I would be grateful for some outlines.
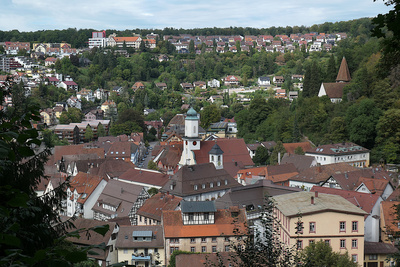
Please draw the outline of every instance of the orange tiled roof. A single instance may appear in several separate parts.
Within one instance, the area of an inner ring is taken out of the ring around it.
[[[215,214],[215,224],[191,225],[183,225],[181,211],[163,211],[163,218],[164,232],[165,238],[174,238],[197,237],[210,237],[227,236],[231,236],[235,235],[235,229],[238,229],[240,233],[245,233],[246,229],[245,225],[246,219],[245,211],[241,209],[239,210],[239,214],[236,218],[231,216],[231,210],[227,209],[219,210]]]
[[[114,37],[114,40],[117,42],[137,42],[139,38],[140,37]]]
[[[396,205],[400,205],[400,201],[382,201],[381,204],[381,213],[383,216],[384,225],[382,225],[382,228],[386,227],[386,232],[396,231],[397,232],[399,231],[398,227],[395,227],[396,221],[397,223],[397,218],[396,211],[394,206]]]
[[[301,147],[302,148],[304,152],[311,149],[312,147],[310,143],[308,142],[301,142],[297,143],[283,143],[283,145],[286,151],[289,155],[294,154],[295,154],[294,152],[297,147]]]
[[[81,203],[85,203],[86,201],[102,180],[99,176],[81,172],[80,172],[71,180],[70,185],[71,191],[72,191],[76,190],[80,196],[79,195],[78,202]],[[86,196],[83,195],[86,194]]]

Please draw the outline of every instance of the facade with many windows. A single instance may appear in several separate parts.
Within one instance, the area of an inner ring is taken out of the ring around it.
[[[298,192],[296,193],[274,196],[276,204],[275,215],[281,222],[280,239],[288,246],[292,246],[297,245],[298,249],[303,249],[311,243],[323,240],[331,245],[333,251],[343,253],[347,252],[352,259],[359,264],[363,266],[364,246],[364,217],[367,213],[340,196],[335,195],[323,194],[316,192]]]
[[[181,211],[163,211],[162,224],[164,228],[166,257],[165,262],[167,266],[170,259],[170,255],[176,250],[180,250],[192,252],[211,253],[230,251],[230,244],[235,241],[237,237],[234,229],[238,229],[242,234],[245,230],[245,226],[246,218],[245,211],[237,208],[232,207],[228,209],[217,210],[213,201],[181,201]]]

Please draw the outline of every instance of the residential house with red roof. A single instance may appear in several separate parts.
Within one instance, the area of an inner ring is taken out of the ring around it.
[[[314,186],[311,190],[311,192],[316,192],[320,193],[337,195],[341,196],[369,214],[364,217],[364,240],[371,242],[378,242],[380,239],[380,205],[383,200],[380,195],[367,193],[362,193],[353,191],[330,188],[318,186]]]
[[[240,85],[239,78],[233,75],[228,75],[228,76],[224,78],[224,85],[227,86],[236,86]]]
[[[80,216],[87,219],[93,219],[93,211],[92,209],[96,202],[98,198],[107,184],[106,180],[96,175],[81,172],[71,179],[69,187],[67,189],[66,209],[62,211],[62,214],[71,217],[75,215]]]
[[[288,186],[301,188],[307,191],[311,190],[314,185],[320,185],[325,182],[334,174],[338,174],[345,173],[358,170],[357,168],[346,163],[335,163],[337,164],[332,164],[316,166],[306,169],[302,171],[298,174],[293,176],[288,179]]]
[[[294,154],[290,154],[285,153],[285,154],[281,160],[281,164],[285,164],[292,163],[296,168],[298,172],[301,172],[312,167],[317,166],[317,162],[315,158],[311,156],[300,155]]]
[[[103,191],[100,195],[92,209],[94,214],[93,217],[95,220],[104,221],[118,217],[128,217],[132,225],[138,225],[138,220],[137,211],[150,196],[145,187],[129,183],[123,182],[123,180],[115,180],[109,180]]]
[[[165,266],[165,261],[164,238],[162,225],[152,225],[150,226],[120,226],[119,233],[115,245],[117,256],[117,263],[125,263],[126,266]]]
[[[170,210],[177,210],[183,198],[167,193],[163,193],[159,192],[146,200],[141,207],[137,210],[138,220],[138,225],[160,225],[161,223],[162,212]]]
[[[381,238],[382,242],[397,245],[400,241],[399,235],[400,231],[400,225],[397,214],[396,207],[400,205],[400,201],[390,201],[382,201],[380,205],[380,216]]]
[[[132,87],[133,90],[135,91],[140,89],[144,89],[145,87],[143,83],[141,82],[136,82]]]
[[[344,142],[342,143],[330,144],[318,146],[319,147],[309,149],[305,151],[305,155],[310,156],[314,156],[319,164],[324,165],[343,162],[347,163],[356,167],[368,167],[370,164],[370,151],[363,147],[354,143],[348,142]]]
[[[125,182],[134,184],[144,186],[148,188],[154,188],[159,189],[163,187],[168,181],[169,179],[168,175],[165,174],[157,171],[145,169],[135,168],[133,169],[129,169],[115,179],[123,180]]]
[[[299,142],[297,143],[283,143],[284,149],[285,147],[286,152],[288,155],[292,155],[296,154],[295,151],[297,149],[301,148],[303,151],[304,152],[309,150],[312,149],[311,143],[309,142]]]
[[[63,88],[67,91],[73,90],[74,91],[78,91],[78,85],[73,81],[61,81],[58,85],[58,87]]]
[[[162,224],[164,229],[165,247],[166,257],[164,263],[169,264],[171,254],[176,250],[192,252],[199,252],[204,253],[209,252],[213,253],[231,250],[231,242],[235,242],[239,234],[247,233],[246,224],[246,218],[245,211],[236,207],[231,207],[228,209],[216,209],[214,202],[210,201],[181,201],[181,210],[173,211],[163,211],[162,216]]]
[[[130,37],[116,37],[116,35],[110,35],[109,40],[108,42],[109,46],[116,46],[119,48],[123,48],[124,46],[128,47],[132,47],[136,49],[138,49],[142,40],[142,38],[138,36]]]

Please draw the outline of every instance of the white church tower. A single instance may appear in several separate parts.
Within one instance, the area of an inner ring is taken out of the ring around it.
[[[209,152],[209,162],[214,164],[216,169],[223,169],[223,152],[216,142],[215,144]]]
[[[199,128],[199,119],[196,111],[192,108],[190,108],[186,115],[185,122],[185,134],[183,138],[183,149],[181,158],[179,164],[179,168],[185,165],[192,165],[196,164],[194,152],[192,152],[196,150],[200,150],[200,143],[201,139],[198,134]]]

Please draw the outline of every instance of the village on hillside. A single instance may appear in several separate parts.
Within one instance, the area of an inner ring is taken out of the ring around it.
[[[245,139],[236,116],[213,116],[204,112],[209,107],[217,104],[223,108],[233,103],[248,108],[253,106],[255,92],[261,91],[263,101],[276,100],[288,107],[297,101],[303,92],[304,73],[283,75],[267,74],[254,78],[252,86],[244,86],[248,77],[227,73],[209,80],[179,81],[179,93],[168,99],[171,103],[177,99],[177,112],[167,120],[163,117],[151,118],[158,110],[137,104],[139,97],[148,102],[150,97],[146,94],[140,95],[152,82],[159,93],[172,90],[169,86],[170,81],[135,80],[128,87],[117,84],[111,88],[84,88],[67,73],[56,70],[62,59],[77,60],[79,66],[90,66],[90,60],[82,56],[84,52],[111,49],[123,59],[130,58],[129,49],[156,49],[158,42],[167,42],[173,46],[177,55],[216,53],[277,53],[281,55],[303,50],[310,54],[329,52],[342,40],[349,38],[346,33],[311,33],[305,34],[245,36],[193,36],[188,34],[162,36],[161,41],[158,35],[121,37],[101,31],[93,32],[86,48],[73,48],[67,43],[46,43],[10,42],[0,43],[5,53],[0,56],[0,88],[21,88],[22,92],[7,95],[2,101],[1,112],[6,113],[18,109],[19,97],[36,104],[51,94],[56,100],[40,110],[40,120],[31,122],[34,128],[40,130],[40,137],[46,145],[51,144],[51,154],[45,164],[44,174],[35,190],[38,197],[46,196],[68,180],[68,185],[58,213],[63,219],[76,218],[74,224],[77,229],[86,229],[106,224],[110,229],[104,236],[92,231],[90,239],[82,232],[80,237],[70,236],[66,239],[81,248],[105,243],[104,249],[96,249],[97,255],[87,254],[100,266],[170,266],[203,266],[208,263],[222,261],[224,266],[231,266],[230,257],[234,258],[238,249],[246,239],[265,242],[255,237],[257,232],[263,232],[263,223],[270,200],[274,203],[271,213],[277,222],[276,240],[284,249],[301,251],[321,240],[339,254],[348,256],[350,261],[359,266],[394,266],[395,260],[389,256],[398,252],[398,235],[400,227],[395,206],[400,204],[399,176],[395,165],[373,162],[370,147],[347,139],[315,144],[304,134],[295,142],[254,139]],[[336,107],[349,98],[347,87],[352,79],[347,58],[342,56],[333,80],[319,82],[314,96]],[[170,61],[172,56],[167,53],[160,53],[148,61]],[[121,100],[124,96],[130,104],[135,103],[135,110]],[[43,150],[43,145],[34,148],[38,151]],[[123,125],[121,115],[126,117]]]

